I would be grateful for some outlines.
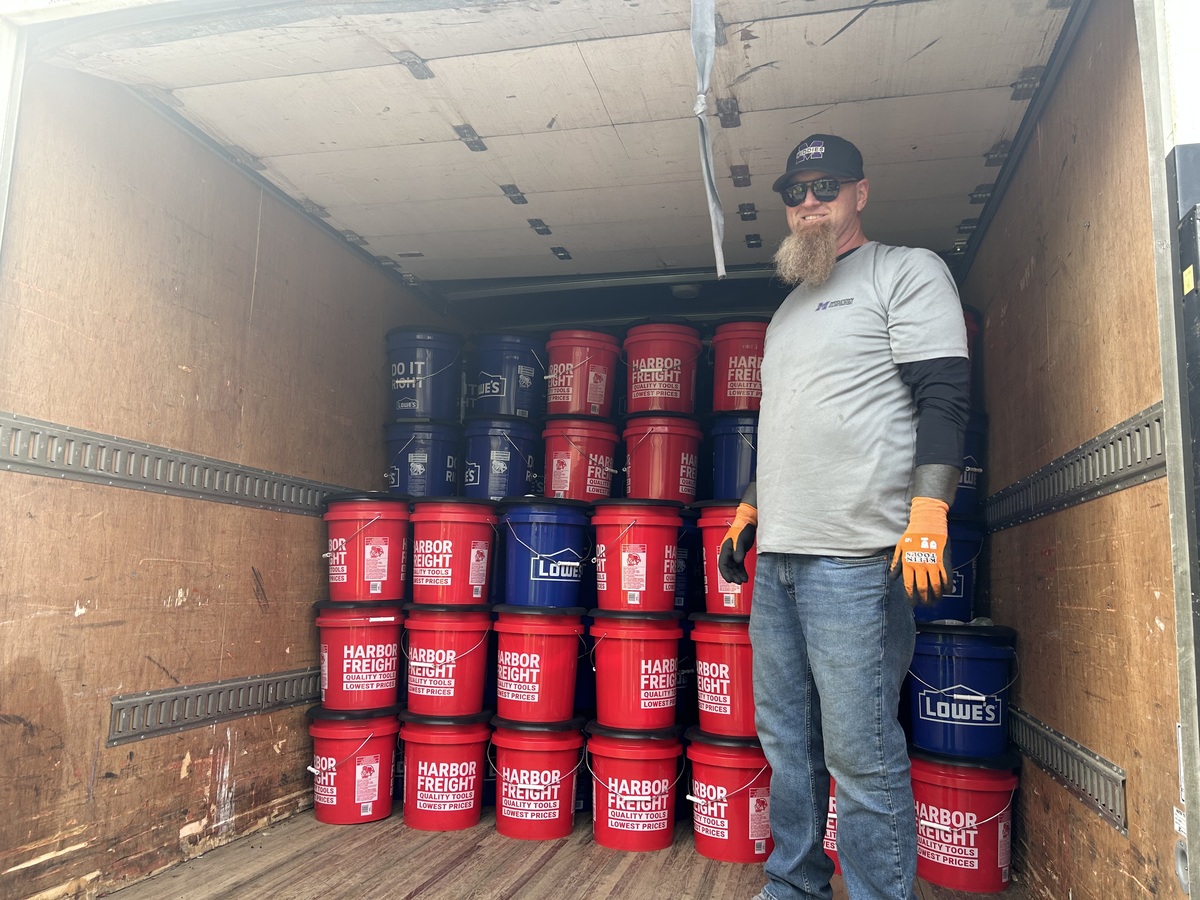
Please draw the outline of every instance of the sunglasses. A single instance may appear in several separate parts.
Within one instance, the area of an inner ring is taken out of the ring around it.
[[[807,182],[801,181],[795,182],[787,186],[780,191],[781,196],[786,206],[791,207],[796,207],[803,204],[810,186],[815,199],[821,202],[828,202],[836,199],[840,192],[840,185],[852,183],[860,179],[839,180],[831,177],[824,177]]]

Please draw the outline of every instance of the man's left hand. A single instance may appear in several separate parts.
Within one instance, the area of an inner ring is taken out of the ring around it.
[[[911,504],[909,524],[896,547],[892,562],[892,575],[903,573],[905,588],[908,596],[924,603],[932,603],[940,598],[949,581],[945,563],[948,538],[948,504],[938,499],[927,497],[913,497]]]

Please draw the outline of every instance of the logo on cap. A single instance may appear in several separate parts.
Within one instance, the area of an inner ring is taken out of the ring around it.
[[[825,145],[823,141],[814,141],[807,145],[797,149],[796,154],[796,162],[803,160],[823,159],[825,152]]]

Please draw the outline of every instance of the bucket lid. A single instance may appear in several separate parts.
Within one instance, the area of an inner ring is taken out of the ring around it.
[[[498,604],[491,609],[497,613],[508,613],[549,616],[582,616],[588,612],[584,607],[525,606],[525,605]]]
[[[465,613],[490,612],[493,607],[489,604],[434,604],[410,602],[403,604],[401,608],[407,612],[461,612]]]
[[[413,417],[411,418],[400,418],[385,422],[383,427],[388,430],[421,426],[436,427],[446,429],[456,429],[461,427],[461,423],[455,420],[421,417]]]
[[[532,432],[537,430],[539,423],[535,420],[525,416],[490,414],[469,414],[463,424],[464,431],[479,430],[485,428],[492,428],[501,429],[514,426],[521,426]]]
[[[594,500],[594,504],[597,508],[607,507],[649,506],[671,508],[680,511],[684,504],[680,501],[665,499],[608,498]]]
[[[323,502],[327,511],[330,503],[347,502],[386,502],[409,503],[412,498],[405,494],[395,494],[384,491],[349,491],[327,495]]]
[[[1017,631],[1011,627],[1003,626],[975,626],[964,624],[938,624],[917,622],[916,629],[918,634],[967,636],[998,643],[1015,644],[1017,639]]]
[[[702,612],[697,612],[689,615],[689,620],[696,622],[710,622],[716,624],[725,624],[748,625],[750,619],[750,615],[718,614]]]
[[[394,718],[398,715],[403,716],[403,705],[399,703],[375,709],[359,710],[333,710],[320,705],[309,708],[306,712],[306,717],[311,721],[355,721],[379,718]]]
[[[601,725],[595,720],[591,720],[584,726],[584,730],[588,735],[618,739],[672,741],[677,739],[679,734],[679,726],[671,726],[660,729],[642,730],[613,728]]]
[[[523,495],[521,496],[507,496],[498,501],[498,505],[502,507],[515,506],[548,505],[570,509],[587,510],[592,505],[585,501],[567,498],[560,498],[546,497],[539,495]]]
[[[488,723],[494,714],[494,710],[486,709],[478,713],[459,716],[431,716],[414,714],[404,708],[397,716],[402,721],[410,723],[437,726],[450,726]]]
[[[485,498],[475,498],[459,496],[447,496],[443,497],[423,497],[414,499],[413,504],[414,512],[420,511],[420,507],[425,507],[431,504],[466,504],[483,506],[495,509],[498,502]]]
[[[682,618],[684,613],[678,610],[666,611],[618,610],[596,608],[588,611],[587,615],[593,619],[606,618],[633,620],[677,620]]]
[[[463,340],[460,334],[431,329],[399,326],[388,330],[385,334],[385,339],[390,340],[401,335],[405,335],[417,340],[445,340],[457,342]]]
[[[969,758],[955,757],[932,753],[916,747],[910,744],[908,756],[913,759],[940,765],[1010,771],[1014,772],[1020,769],[1021,765],[1020,755],[1011,745],[1001,754],[991,757],[973,757]]]
[[[401,609],[401,601],[397,600],[391,601],[373,601],[363,600],[343,601],[321,600],[312,604],[314,610],[319,612],[323,610],[353,610],[351,609],[384,611],[395,610]]]
[[[581,717],[555,722],[526,722],[501,717],[497,715],[490,720],[493,727],[519,731],[542,732],[553,732],[580,731],[585,723],[585,719]]]
[[[631,321],[627,326],[627,332],[640,328],[662,327],[671,328],[688,328],[694,330],[699,334],[699,325],[684,317],[656,317],[654,318],[644,318]]]
[[[480,332],[471,334],[471,340],[477,345],[483,342],[510,343],[542,343],[545,339],[545,334],[540,332],[528,333],[507,332],[503,333]]]
[[[761,748],[761,741],[756,737],[738,737],[714,734],[701,730],[699,726],[690,726],[684,734],[685,739],[691,742],[703,743],[720,746],[739,748]]]
[[[707,323],[715,331],[726,327],[740,325],[750,325],[769,324],[771,320],[771,316],[737,316],[735,317],[722,317],[711,321]]]

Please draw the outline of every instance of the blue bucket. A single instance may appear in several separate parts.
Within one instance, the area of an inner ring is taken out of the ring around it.
[[[500,500],[505,497],[514,497],[535,493],[540,457],[540,436],[537,426],[524,420],[509,418],[470,419],[463,427],[464,447],[463,496],[478,499]]]
[[[473,364],[468,372],[468,392],[473,396],[469,414],[476,417],[513,416],[528,419],[539,418],[543,407],[545,387],[545,342],[521,335],[497,334],[477,337]]]
[[[963,470],[954,499],[949,512],[952,517],[972,517],[977,515],[979,511],[985,466],[987,431],[987,416],[981,413],[971,413],[964,434],[964,449]]]
[[[505,604],[521,606],[564,607],[579,606],[583,564],[591,552],[588,530],[587,505],[579,501],[540,498],[514,502],[508,505],[499,522],[505,546]]]
[[[725,415],[716,417],[710,428],[713,462],[712,500],[740,500],[750,482],[754,480],[757,460],[757,443],[758,415]]]
[[[687,613],[704,609],[703,598],[702,537],[698,522],[699,512],[686,507],[681,513],[682,522],[677,545],[676,572],[674,609]],[[695,601],[697,597],[701,598],[698,608]]]
[[[414,420],[391,423],[385,426],[385,440],[388,463],[388,476],[389,492],[417,497],[441,497],[456,496],[458,485],[458,466],[462,428],[456,424]]]
[[[914,608],[914,615],[917,622],[922,623],[952,620],[966,623],[973,618],[973,614],[977,561],[982,548],[984,531],[977,522],[951,519],[948,523],[949,537],[950,563],[953,567],[950,573],[950,582],[940,599],[934,604],[917,603]]]
[[[1003,755],[1009,746],[1007,726],[1009,697],[1017,634],[1012,628],[993,626],[955,626],[918,624],[915,651],[908,679],[912,721],[911,738],[913,745],[928,752],[952,757],[987,758]]]
[[[391,416],[395,419],[423,418],[458,421],[461,384],[461,358],[462,339],[454,334],[425,330],[393,329],[386,334],[387,353],[390,375],[390,397]]]

